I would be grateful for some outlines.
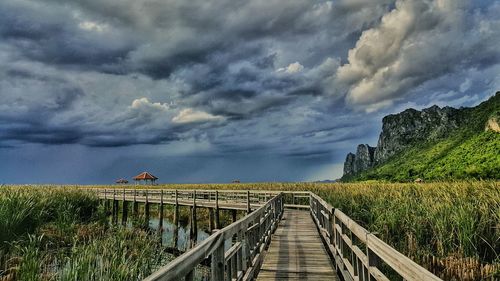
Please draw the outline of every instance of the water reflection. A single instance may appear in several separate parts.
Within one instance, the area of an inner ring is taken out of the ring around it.
[[[181,251],[186,251],[189,246],[189,240],[190,226],[188,225],[184,226],[180,224],[177,228],[177,241],[175,241],[175,226],[171,221],[167,219],[163,219],[162,244],[169,247],[173,247]],[[209,233],[206,232],[202,229],[198,229],[197,238],[197,243],[198,243],[209,237]],[[149,222],[149,229],[157,231],[159,226],[159,218],[151,218]]]

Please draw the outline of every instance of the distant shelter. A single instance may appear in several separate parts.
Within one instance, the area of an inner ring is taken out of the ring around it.
[[[116,184],[128,184],[129,182],[128,180],[121,178],[117,180],[116,179]]]
[[[154,184],[157,179],[158,181],[158,178],[150,173],[148,172],[144,172],[134,177],[133,178],[136,183],[137,184],[142,181],[143,181],[147,184],[149,182],[152,184]]]

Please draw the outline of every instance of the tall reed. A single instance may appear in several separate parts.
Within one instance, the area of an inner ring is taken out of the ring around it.
[[[106,221],[103,209],[95,195],[84,191],[66,187],[39,187],[35,186],[21,187],[4,187],[0,188],[0,241],[0,280],[109,280],[135,280],[142,279],[173,258],[170,254],[166,253],[155,236],[144,230],[109,226]]]

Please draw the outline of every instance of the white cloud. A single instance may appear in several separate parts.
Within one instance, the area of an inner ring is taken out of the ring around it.
[[[305,68],[298,62],[294,62],[296,63],[291,63],[291,64],[284,68],[280,68],[276,71],[279,72],[285,72],[291,74],[297,73],[302,71]]]
[[[193,108],[188,108],[181,110],[179,114],[172,118],[173,123],[196,123],[225,120],[224,119],[224,117],[220,116],[213,115],[209,113],[192,109]]]
[[[84,21],[79,23],[78,27],[84,30],[88,31],[103,32],[109,29],[109,26],[106,24],[99,23],[91,21]]]
[[[133,109],[141,110],[142,109],[151,109],[163,111],[167,111],[169,108],[168,104],[162,103],[153,103],[148,100],[148,98],[142,97],[144,98],[135,99],[132,103],[130,107]]]
[[[393,10],[383,16],[379,25],[364,31],[353,49],[349,50],[348,57],[348,63],[340,67],[336,73],[336,81],[340,88],[345,89],[347,103],[354,106],[367,107],[369,111],[392,105],[396,101],[401,100],[423,84],[453,72],[485,65],[485,58],[495,58],[499,52],[490,48],[498,44],[499,30],[483,26],[495,26],[500,27],[500,22],[492,20],[487,14],[480,14],[467,11],[468,4],[464,1],[441,0],[437,1],[413,0],[398,0]],[[460,87],[462,93],[471,87],[470,82],[465,81]]]

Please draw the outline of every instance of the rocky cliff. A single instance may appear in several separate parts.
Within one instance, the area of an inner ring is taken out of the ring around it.
[[[432,141],[441,138],[445,137],[459,127],[463,121],[461,110],[449,107],[441,108],[437,106],[434,106],[420,111],[413,109],[408,109],[398,114],[389,115],[383,118],[383,124],[381,133],[376,147],[371,147],[366,144],[359,145],[355,154],[349,153],[344,164],[344,175],[353,175],[359,172],[364,171],[376,165],[383,163],[392,156],[420,142]]]
[[[374,164],[375,147],[372,147],[367,144],[360,144],[357,148],[356,154],[350,153],[347,155],[346,160],[344,166],[344,175],[353,175],[361,171],[367,170],[367,169],[371,168]]]
[[[500,159],[497,154],[500,149],[500,91],[475,107],[457,109],[449,107],[443,107],[433,106],[422,110],[408,109],[400,113],[385,116],[382,121],[382,130],[375,148],[365,144],[358,145],[356,152],[348,154],[344,165],[344,180],[371,179],[378,179],[404,181],[418,177],[429,178],[500,178]]]
[[[382,163],[395,154],[419,142],[432,141],[445,137],[460,126],[463,121],[462,115],[459,109],[448,107],[441,108],[437,106],[432,107],[418,111],[414,109],[408,109],[398,114],[390,115],[383,118],[383,124],[382,129],[375,152],[375,164]]]

